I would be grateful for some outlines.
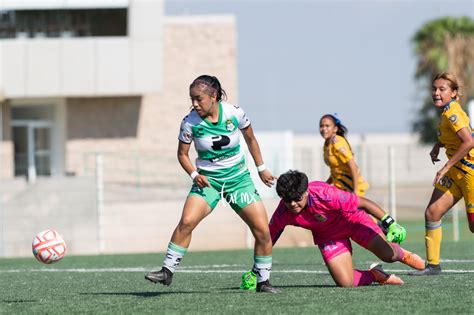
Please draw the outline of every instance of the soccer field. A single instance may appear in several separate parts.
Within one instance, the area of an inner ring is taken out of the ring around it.
[[[214,313],[398,313],[472,313],[474,278],[474,238],[463,223],[461,231],[461,241],[454,243],[447,234],[442,246],[442,252],[444,273],[440,276],[426,277],[415,277],[407,275],[409,269],[400,263],[384,264],[385,269],[397,274],[406,282],[404,286],[385,286],[375,285],[350,289],[336,287],[326,270],[317,248],[275,248],[273,255],[272,283],[283,291],[279,294],[258,294],[238,290],[241,273],[250,269],[252,262],[252,252],[248,250],[205,252],[189,252],[185,257],[179,270],[175,275],[171,287],[156,285],[144,280],[144,272],[161,267],[163,254],[115,255],[91,256],[66,256],[63,261],[49,266],[38,263],[34,258],[0,259],[0,313]],[[365,270],[377,258],[354,244],[354,266]],[[421,230],[417,231],[411,226],[413,233],[404,247],[425,256]]]

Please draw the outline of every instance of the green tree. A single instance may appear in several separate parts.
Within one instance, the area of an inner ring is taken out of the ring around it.
[[[453,73],[459,81],[462,88],[463,95],[461,99],[461,104],[465,104],[467,100],[474,98],[474,19],[467,17],[446,17],[430,21],[425,24],[417,31],[412,40],[415,45],[415,52],[417,56],[417,62],[416,79],[424,84],[428,93],[423,105],[420,109],[417,117],[413,124],[413,130],[420,134],[420,138],[423,143],[434,143],[437,139],[437,128],[439,116],[431,101],[431,78],[438,73],[447,71]]]

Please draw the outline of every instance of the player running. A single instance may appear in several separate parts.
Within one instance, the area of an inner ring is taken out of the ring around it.
[[[335,115],[328,114],[321,116],[320,123],[320,134],[325,139],[324,148],[324,160],[330,169],[330,176],[326,182],[335,186],[345,191],[353,192],[359,196],[363,197],[369,186],[361,175],[358,167],[355,161],[351,147],[345,136],[347,129]]]
[[[273,246],[275,244],[287,225],[297,226],[310,230],[313,235],[314,244],[318,246],[328,269],[337,286],[346,287],[364,286],[374,283],[400,285],[404,282],[396,276],[385,273],[380,264],[373,264],[369,270],[359,270],[353,268],[351,239],[374,254],[383,261],[391,263],[399,261],[413,268],[420,270],[424,268],[425,262],[419,256],[400,247],[397,243],[402,243],[406,237],[406,230],[398,224],[376,204],[370,200],[352,193],[343,191],[333,186],[323,182],[315,181],[308,183],[308,178],[304,173],[294,170],[290,170],[279,177],[276,188],[278,195],[282,198],[269,223]],[[382,221],[382,226],[388,230],[387,238],[377,224],[373,222],[367,213]],[[244,281],[242,289],[250,286]],[[243,277],[251,278],[247,272]],[[389,243],[386,238],[391,239],[394,243]]]
[[[268,218],[261,198],[255,188],[246,165],[244,152],[240,148],[240,134],[242,134],[255,163],[261,180],[268,186],[272,186],[275,178],[264,165],[261,153],[249,119],[241,108],[224,102],[226,95],[217,78],[212,76],[202,75],[194,80],[190,86],[190,95],[192,103],[192,110],[182,121],[179,135],[178,158],[181,165],[194,181],[185,203],[181,218],[172,235],[161,270],[147,273],[144,278],[155,283],[170,285],[174,273],[190,244],[193,230],[214,209],[221,198],[225,198],[234,210],[250,228],[255,239],[253,271],[257,274],[256,291],[274,293],[279,292],[269,282],[272,260],[272,247],[268,224]],[[193,141],[197,152],[196,167],[192,163],[189,156],[190,145]]]
[[[461,95],[459,86],[455,76],[449,73],[442,73],[435,76],[432,82],[432,98],[435,106],[440,109],[441,117],[438,134],[438,139],[430,153],[432,163],[440,161],[438,157],[441,146],[445,148],[448,162],[437,172],[433,182],[434,188],[431,198],[425,212],[425,241],[427,261],[427,265],[424,270],[412,273],[412,275],[437,275],[441,273],[440,258],[440,248],[442,237],[442,216],[462,198],[464,198],[465,205],[470,231],[474,233],[474,134],[469,122],[469,118],[458,102]]]

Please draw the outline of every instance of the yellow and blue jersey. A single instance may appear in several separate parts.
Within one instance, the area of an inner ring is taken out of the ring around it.
[[[447,157],[450,159],[460,147],[461,142],[456,133],[463,128],[468,128],[470,133],[472,134],[472,129],[470,125],[469,118],[465,111],[462,108],[460,104],[455,101],[451,101],[450,103],[444,106],[441,116],[438,133],[438,141],[443,144],[445,148]],[[474,173],[474,149],[471,149],[467,155],[454,165],[454,167],[465,172]]]
[[[330,139],[329,143],[324,146],[324,161],[330,168],[332,184],[341,189],[347,191],[353,191],[354,185],[350,168],[348,162],[353,159],[353,153],[347,141],[343,136],[336,135]],[[359,174],[358,179],[358,191],[354,193],[360,196],[364,196],[364,192],[369,186],[368,184]]]

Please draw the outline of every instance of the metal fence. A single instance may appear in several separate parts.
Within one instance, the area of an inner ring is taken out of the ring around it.
[[[55,227],[64,233],[71,251],[77,254],[129,252],[145,252],[164,250],[174,227],[180,218],[182,205],[192,182],[181,168],[176,158],[168,158],[148,152],[120,153],[102,152],[84,153],[73,159],[81,169],[80,175],[57,178],[40,176],[35,184],[30,185],[22,178],[1,181],[0,190],[2,196],[0,207],[0,256],[19,256],[28,255],[32,236],[43,228]],[[404,220],[423,220],[423,213],[433,188],[432,181],[438,167],[431,164],[428,154],[431,148],[413,144],[372,144],[363,143],[352,145],[362,174],[371,184],[366,196],[377,202],[393,214]],[[312,180],[326,180],[329,174],[328,167],[324,164],[321,144],[293,141],[291,134],[278,135],[279,141],[273,141],[269,135],[259,137],[266,164],[276,176],[291,168],[306,172]],[[240,248],[249,246],[248,229],[233,212],[226,209],[219,209],[201,224],[196,232],[198,236],[193,242],[193,248],[207,249],[218,248]],[[267,210],[271,214],[278,199],[273,189],[266,188],[261,184],[252,161],[248,158],[249,168],[258,189],[262,191]],[[448,213],[447,219],[458,227],[457,212]],[[298,236],[298,245],[303,244],[302,239]],[[308,246],[312,242],[308,236]]]

